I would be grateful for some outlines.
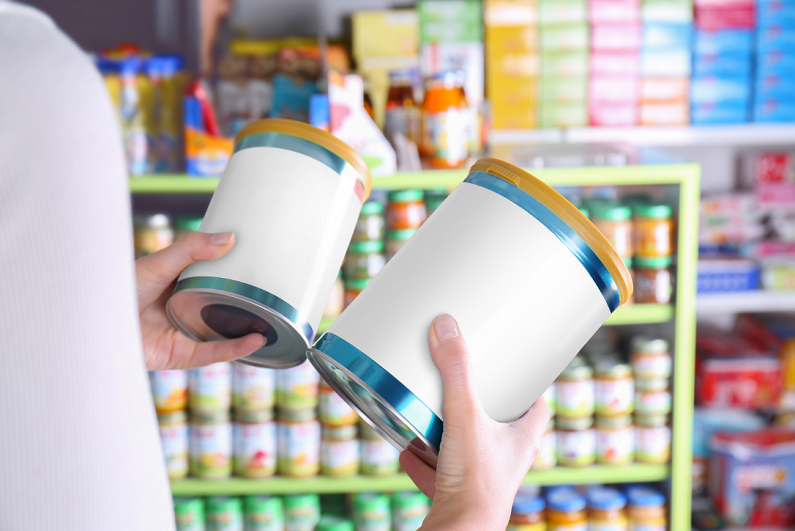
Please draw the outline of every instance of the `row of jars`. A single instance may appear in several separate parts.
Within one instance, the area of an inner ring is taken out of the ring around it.
[[[326,496],[322,506],[319,494],[298,494],[281,497],[270,496],[226,497],[218,496],[206,498],[175,498],[174,505],[177,531],[417,531],[430,509],[430,501],[420,492],[399,492],[391,495],[376,493],[362,493],[345,496]]]
[[[150,213],[146,214],[138,214],[133,217],[135,259],[158,251],[168,246],[189,232],[196,231],[200,228],[203,218],[202,216],[186,215],[177,215],[173,222],[168,215],[161,213]]]

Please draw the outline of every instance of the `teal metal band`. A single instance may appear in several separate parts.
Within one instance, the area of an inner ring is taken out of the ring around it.
[[[237,294],[252,300],[259,304],[268,308],[279,314],[291,322],[299,329],[310,345],[314,337],[314,332],[307,320],[303,318],[295,308],[279,297],[257,287],[241,282],[218,277],[193,277],[179,281],[174,293],[189,289],[210,289]]]

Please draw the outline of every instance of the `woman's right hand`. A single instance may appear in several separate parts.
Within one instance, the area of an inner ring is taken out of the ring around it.
[[[433,501],[432,509],[421,527],[421,531],[453,530],[504,531],[507,526],[513,500],[527,473],[539,453],[542,438],[550,418],[543,396],[518,420],[505,424],[494,421],[484,412],[476,392],[470,359],[465,342],[454,318],[448,315],[441,315],[434,320],[429,331],[429,343],[432,358],[441,375],[444,394],[443,411],[444,433],[435,471],[411,452],[403,451],[400,456],[401,465],[423,493]]]

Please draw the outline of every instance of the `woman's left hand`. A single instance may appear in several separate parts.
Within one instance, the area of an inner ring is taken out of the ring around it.
[[[212,234],[192,232],[165,249],[136,260],[136,277],[139,313],[145,361],[148,370],[183,369],[204,366],[218,362],[234,360],[252,353],[265,345],[265,337],[255,333],[233,340],[198,343],[186,337],[173,326],[166,314],[166,303],[173,291],[177,278],[184,269],[194,262],[214,260],[226,255],[235,245],[235,236],[231,232]]]

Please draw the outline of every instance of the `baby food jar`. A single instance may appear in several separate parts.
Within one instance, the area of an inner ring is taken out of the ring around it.
[[[311,408],[305,409],[294,409],[280,408],[279,413],[279,419],[277,436],[278,454],[278,471],[282,475],[293,477],[303,477],[314,476],[319,472],[320,464],[320,449],[321,429],[320,424],[316,419],[315,410]]]
[[[174,498],[173,502],[175,515],[176,531],[205,531],[205,522],[204,499],[192,497],[190,498]]]
[[[358,416],[354,410],[322,379],[319,385],[319,394],[318,399],[319,403],[318,412],[318,416],[320,421],[324,426],[335,427],[354,425],[358,422]]]
[[[625,495],[613,488],[598,487],[594,487],[589,490],[587,495],[590,531],[627,531],[628,527],[628,521],[625,508],[627,501]]]
[[[426,212],[422,190],[412,189],[408,190],[398,190],[389,192],[386,217],[387,227],[390,230],[395,230],[416,229],[426,220]]]
[[[635,432],[630,415],[605,417],[596,416],[596,450],[597,462],[601,464],[622,466],[632,463],[635,457]]]
[[[346,309],[353,301],[370,282],[373,279],[367,278],[369,279],[346,279],[344,283],[345,290],[344,293],[344,305]]]
[[[596,363],[595,396],[595,411],[597,415],[607,416],[628,415],[632,413],[634,408],[634,382],[631,365],[620,363],[615,360],[603,359]]]
[[[206,524],[207,531],[244,531],[244,524],[242,500],[236,497],[213,496],[207,499]]]
[[[628,504],[629,526],[630,531],[667,531],[667,516],[665,506],[665,498],[663,494],[654,490],[643,487],[632,487],[627,492]]]
[[[644,378],[637,378],[635,382],[635,410],[638,415],[666,415],[671,412],[672,406],[672,397],[669,388],[669,383],[667,379],[657,378],[650,379]]]
[[[391,230],[387,231],[386,250],[386,260],[388,261],[392,259],[395,255],[408,241],[412,236],[416,233],[417,229],[406,229],[402,230]]]
[[[547,496],[547,527],[548,531],[588,531],[588,522],[586,510],[586,500],[584,496],[573,489],[565,488],[561,488],[549,492]]]
[[[134,246],[136,259],[156,252],[167,247],[173,243],[174,239],[174,232],[171,226],[168,216],[164,214],[152,214],[150,215],[138,215],[134,217]]]
[[[471,127],[467,122],[470,117],[469,106],[462,87],[458,81],[458,71],[440,72],[428,80],[422,107],[420,154],[428,159],[428,163],[434,168],[456,168],[465,163],[469,154],[470,132]]]
[[[628,257],[633,255],[633,245],[632,234],[633,226],[631,217],[632,213],[630,208],[616,203],[599,201],[591,204],[589,209],[590,213],[590,218],[593,223],[604,235],[613,247],[620,257]]]
[[[392,444],[382,437],[372,428],[363,421],[359,423],[360,428],[361,460],[360,469],[362,474],[368,476],[387,476],[397,473],[399,464],[399,452]]]
[[[572,418],[558,415],[556,419],[557,443],[557,460],[559,465],[571,467],[585,467],[594,464],[596,456],[595,437],[593,427],[593,416]]]
[[[668,420],[666,415],[635,415],[636,435],[636,459],[638,462],[651,464],[661,464],[669,461],[671,449],[671,429],[668,424]]]
[[[282,501],[279,497],[260,495],[254,496],[247,496],[244,500],[245,527],[246,531],[284,531],[284,510]]]
[[[334,284],[328,301],[323,314],[324,319],[332,318],[333,319],[339,316],[344,309],[345,304],[344,300],[344,283],[341,270]]]
[[[189,233],[199,231],[203,218],[202,216],[180,215],[175,218],[175,235],[174,239],[177,240]]]
[[[554,417],[556,413],[556,405],[557,401],[556,394],[556,384],[553,382],[542,395],[544,398],[547,405],[550,417]]]
[[[361,493],[355,494],[353,499],[354,519],[357,531],[391,531],[391,519],[389,499],[386,495],[379,493],[366,493]]]
[[[638,204],[634,210],[635,218],[634,222],[635,238],[635,254],[640,257],[650,258],[655,257],[665,257],[673,254],[672,243],[673,224],[671,207],[663,204]]]
[[[320,377],[310,362],[306,361],[300,365],[289,369],[279,370],[276,374],[276,385],[275,402],[278,407],[295,409],[314,408],[318,405],[318,385]]]
[[[392,523],[394,531],[417,531],[421,526],[430,509],[429,499],[425,495],[420,492],[397,492],[392,497]]]
[[[228,410],[219,412],[191,416],[189,448],[189,468],[192,476],[209,479],[228,477],[232,472],[232,454],[233,450],[232,435],[232,429]]]
[[[663,339],[656,339],[639,336],[635,336],[632,341],[631,348],[632,353],[631,358],[634,373],[637,378],[654,379],[666,379],[671,375],[672,365],[672,360],[669,350],[669,346],[667,341]]]
[[[326,476],[341,477],[357,474],[359,468],[360,454],[359,442],[356,437],[357,431],[355,424],[338,427],[329,427],[323,426],[321,432],[321,473]]]
[[[173,480],[184,478],[188,472],[188,452],[189,442],[187,416],[184,411],[176,411],[171,413],[157,415],[162,449],[169,478]]]
[[[272,476],[276,470],[277,453],[276,432],[276,425],[273,419],[273,413],[271,409],[253,411],[235,410],[233,432],[234,458],[234,471],[236,475],[249,478],[260,478]]]
[[[426,218],[430,216],[435,211],[436,211],[449,194],[448,190],[442,189],[436,190],[425,190],[424,195],[424,200],[426,208]]]
[[[514,499],[508,526],[506,531],[546,531],[547,525],[545,511],[546,504],[543,498],[539,496],[528,495],[520,493]]]
[[[232,403],[236,410],[256,410],[269,409],[274,406],[275,384],[276,373],[273,369],[261,368],[239,363],[233,363],[233,380]]]
[[[351,241],[362,241],[383,240],[385,225],[383,204],[377,201],[367,201],[362,206],[352,237]]]
[[[595,402],[595,389],[592,368],[581,359],[575,358],[563,371],[556,380],[556,414],[570,418],[579,417],[589,417],[594,414]]]
[[[157,413],[168,413],[185,409],[187,404],[188,388],[188,373],[183,370],[161,370],[149,372],[151,390],[155,407]]]
[[[192,413],[201,413],[201,414],[227,411],[231,403],[231,389],[232,383],[231,364],[226,361],[203,367],[189,370],[188,387],[188,404]]]
[[[542,438],[542,442],[539,454],[531,468],[535,470],[544,470],[552,468],[557,465],[557,437],[555,429],[555,421],[553,417],[549,422],[545,433]]]
[[[326,515],[321,515],[316,531],[356,531],[352,520],[340,516]]]
[[[384,243],[380,240],[373,241],[356,241],[350,243],[343,268],[345,278],[358,279],[373,278],[384,267],[386,260],[383,253],[384,249]]]
[[[636,257],[634,261],[634,267],[636,287],[635,292],[635,303],[667,304],[671,302],[672,289],[672,275],[670,269],[673,260],[669,257],[656,257],[652,258]]]
[[[317,494],[293,494],[284,497],[285,522],[285,531],[314,531],[319,522],[321,514],[320,500]]]

